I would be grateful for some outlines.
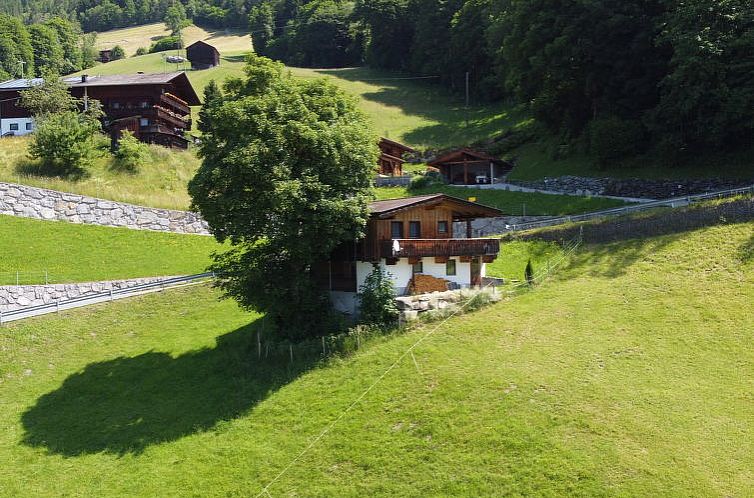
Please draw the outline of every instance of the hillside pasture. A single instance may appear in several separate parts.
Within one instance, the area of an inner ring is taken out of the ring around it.
[[[118,29],[97,33],[96,47],[100,50],[109,49],[119,44],[124,50],[127,56],[133,55],[139,47],[143,47],[148,49],[152,44],[160,39],[170,35],[170,31],[166,27],[164,23],[154,23],[138,26]],[[251,49],[252,45],[250,35],[242,31],[227,29],[218,30],[208,29],[193,25],[184,29],[182,33],[185,45],[189,45],[197,41],[202,40],[214,46],[222,53],[226,52],[247,51]]]
[[[267,485],[270,496],[501,496],[746,496],[754,485],[754,418],[751,413],[754,353],[750,347],[754,325],[754,261],[751,257],[753,222],[655,238],[583,247],[560,274],[529,292],[471,314],[368,343],[353,356],[320,361],[298,357],[272,361],[258,358],[255,339],[262,321],[200,286],[9,325],[0,336],[0,487],[9,496],[95,495],[99,496],[148,495],[257,496]],[[408,349],[432,330],[431,334],[351,409],[346,409]]]
[[[223,248],[211,237],[146,231],[30,219],[0,215],[0,285],[10,285],[18,282],[22,284],[65,283],[161,276],[194,274],[204,272],[210,262],[210,254]]]

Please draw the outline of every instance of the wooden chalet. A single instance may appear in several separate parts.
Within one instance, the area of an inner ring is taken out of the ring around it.
[[[220,65],[220,55],[218,50],[213,46],[203,41],[198,41],[186,47],[186,52],[187,58],[190,62],[192,68],[198,70],[211,68]]]
[[[100,50],[99,53],[99,58],[98,60],[103,63],[105,63],[109,62],[114,59],[112,57],[113,52],[111,48],[106,50]]]
[[[187,148],[188,141],[183,134],[191,128],[191,106],[200,105],[200,101],[185,73],[181,72],[174,73],[96,76],[85,75],[64,79],[74,96],[83,100],[94,99],[100,102],[105,113],[104,126],[115,142],[123,130],[129,130],[141,141],[171,147]]]
[[[459,185],[490,184],[507,174],[513,168],[512,164],[484,153],[467,148],[463,148],[442,155],[427,164],[431,167],[435,168],[441,173],[447,183]]]
[[[391,275],[397,294],[405,293],[416,274],[429,275],[438,279],[448,288],[472,287],[481,285],[485,272],[485,264],[494,261],[499,252],[499,239],[470,238],[470,223],[472,219],[501,216],[502,212],[493,208],[443,194],[435,194],[372,202],[370,206],[371,215],[366,228],[366,238],[343,245],[335,251],[329,261],[318,266],[317,273],[320,283],[329,290],[336,308],[347,313],[355,312],[357,291],[376,264]],[[466,222],[466,238],[459,238],[454,231],[454,222]]]
[[[393,141],[383,137],[378,144],[381,152],[379,160],[379,174],[389,176],[402,176],[402,167],[405,161],[403,157],[404,154],[416,152],[415,150],[398,142]]]

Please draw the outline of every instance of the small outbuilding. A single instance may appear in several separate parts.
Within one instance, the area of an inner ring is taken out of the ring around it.
[[[107,63],[111,61],[112,59],[112,50],[110,49],[106,49],[104,50],[100,50],[99,53],[99,61],[103,63]]]
[[[403,157],[404,154],[416,152],[415,150],[398,142],[393,141],[386,138],[382,138],[379,143],[379,147],[381,152],[379,160],[379,174],[389,176],[402,176],[402,167],[405,161]]]
[[[203,41],[198,41],[186,47],[186,52],[187,58],[190,62],[193,69],[201,70],[202,69],[207,69],[220,65],[220,55],[217,49],[213,46]]]
[[[495,182],[506,175],[514,166],[508,162],[479,151],[463,148],[443,154],[427,164],[431,167],[437,169],[442,175],[447,183],[459,185],[490,184]]]

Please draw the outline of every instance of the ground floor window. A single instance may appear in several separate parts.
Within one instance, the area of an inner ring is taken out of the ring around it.
[[[449,259],[446,263],[446,275],[449,276],[455,276],[456,274],[456,260],[452,259]]]
[[[423,262],[421,261],[418,262],[413,264],[412,266],[412,270],[414,274],[419,273],[423,273]]]
[[[11,123],[9,127],[10,130],[13,131],[18,131],[19,129],[19,124],[17,123]]]
[[[27,122],[25,125],[26,130],[32,130],[33,128],[33,127],[31,122]]]

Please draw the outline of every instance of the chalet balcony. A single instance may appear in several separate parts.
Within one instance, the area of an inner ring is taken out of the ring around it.
[[[478,256],[490,256],[494,258],[499,252],[500,243],[499,239],[483,238],[475,239],[397,239],[380,241],[380,258],[406,258],[439,257]]]
[[[171,124],[178,128],[182,129],[186,129],[190,128],[191,124],[191,120],[182,118],[175,114],[158,107],[155,108],[155,115],[157,119]]]
[[[165,93],[160,95],[159,100],[159,105],[170,109],[178,114],[187,115],[191,113],[191,109],[186,103],[186,102],[173,95],[169,93]]]

